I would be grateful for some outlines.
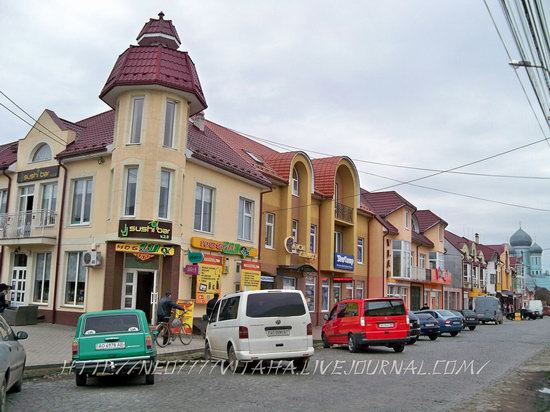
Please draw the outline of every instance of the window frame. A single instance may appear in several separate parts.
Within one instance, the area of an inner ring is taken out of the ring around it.
[[[127,143],[127,145],[138,145],[142,143],[144,113],[145,103],[145,96],[134,96],[131,100],[131,106],[130,108],[131,112],[129,133]],[[134,124],[136,112],[135,108],[135,104],[138,99],[142,101],[139,130],[138,137],[138,141],[134,141]]]
[[[178,102],[172,99],[167,99],[165,102],[164,127],[162,139],[162,146],[165,148],[169,148],[174,149],[176,146],[176,136],[177,114]],[[171,128],[170,145],[166,145],[166,135],[168,124],[168,111],[169,105],[173,105],[173,114]]]
[[[50,145],[44,142],[41,142],[34,147],[31,153],[31,157],[29,163],[38,163],[48,161],[53,159],[53,153],[52,149]],[[37,155],[43,148],[47,148],[49,151],[49,157],[44,159],[36,160]]]
[[[174,173],[174,171],[166,168],[161,168],[160,172],[159,187],[158,215],[159,219],[170,220],[171,216],[171,209],[172,184]],[[165,206],[166,212],[165,216],[161,216],[161,212],[162,190],[163,189],[162,182],[164,172],[168,175],[168,183],[166,200],[166,204]]]
[[[36,304],[42,305],[46,305],[49,303],[49,299],[51,288],[51,274],[52,252],[45,251],[47,252],[39,252],[35,253],[34,271],[33,291],[32,298],[32,302]],[[35,299],[36,291],[36,284],[39,279],[38,269],[38,255],[44,255],[44,264],[41,275],[40,300]],[[48,271],[48,298],[44,300],[44,286],[46,271]],[[49,267],[47,264],[47,255],[49,255]]]
[[[122,214],[125,217],[135,217],[137,214],[137,199],[139,176],[139,165],[126,165],[124,168],[124,198]],[[135,185],[134,197],[133,202],[134,213],[132,214],[127,213],[128,203],[128,195],[130,171],[134,169],[136,170]]]
[[[275,235],[274,237],[275,229],[275,220],[276,218],[274,213],[266,212],[265,215],[265,232],[264,247],[267,249],[274,249],[274,243]],[[271,222],[269,221],[269,217],[272,217]],[[272,231],[268,231],[268,228],[272,229],[270,230]]]
[[[77,301],[78,274],[78,267],[80,266],[80,262],[83,257],[84,251],[67,251],[66,256],[65,263],[66,265],[64,273],[63,292],[63,301],[62,306],[69,307],[83,308],[85,306],[86,300],[88,277],[88,268],[84,267],[85,272],[84,283],[84,294],[83,303],[81,304],[76,303]],[[75,253],[78,255],[76,267],[77,271],[75,278],[75,291],[74,296],[73,303],[67,303],[67,285],[69,277],[69,262],[70,254]]]
[[[291,187],[291,191],[293,196],[299,197],[299,175],[298,170],[294,166],[292,172]]]
[[[404,214],[404,220],[405,218],[404,226],[406,230],[410,229],[410,214],[409,210],[405,209]]]
[[[326,277],[321,279],[321,312],[328,312],[330,309],[330,281],[328,277]],[[324,305],[325,301],[323,299],[325,292],[326,290],[326,306]]]
[[[214,232],[214,220],[215,198],[215,194],[216,188],[197,182],[195,186],[194,195],[194,203],[193,226],[193,230],[199,232],[211,234],[215,233]],[[210,191],[210,216],[209,223],[210,227],[209,230],[204,229],[203,221],[204,219],[204,207],[205,203],[204,198],[204,193],[205,189]],[[200,225],[200,229],[195,226],[195,221],[197,214],[197,190],[199,187],[201,190],[201,196]]]
[[[252,242],[254,237],[254,224],[255,202],[248,198],[239,195],[238,222],[237,239],[243,241]],[[245,220],[248,216],[250,219],[250,229],[249,238],[245,237]],[[246,208],[247,203],[250,203],[250,213],[247,215]],[[241,210],[243,211],[241,215]],[[241,208],[242,203],[242,210]]]
[[[343,253],[343,232],[339,231],[334,231],[334,253]]]
[[[358,237],[357,242],[357,263],[362,265],[363,263],[364,265],[364,238],[362,237]]]
[[[2,189],[0,189],[0,213],[7,213],[8,203],[7,205],[8,189],[6,188]]]
[[[299,229],[299,222],[297,219],[293,219],[292,221],[291,228],[291,236],[297,244],[298,241]]]
[[[316,253],[317,247],[317,225],[311,223],[310,228],[310,240],[309,247],[310,253]]]
[[[80,226],[91,225],[92,218],[93,196],[93,190],[94,180],[93,176],[86,176],[88,177],[83,177],[72,179],[72,186],[71,209],[69,225],[72,226]],[[76,191],[76,187],[79,181],[83,181],[85,182],[84,186],[82,202],[80,210],[81,219],[80,222],[74,222],[74,207]],[[89,184],[91,184],[90,203],[90,211],[88,221],[83,221],[84,212],[86,208],[85,206],[86,202],[86,195],[87,189]]]

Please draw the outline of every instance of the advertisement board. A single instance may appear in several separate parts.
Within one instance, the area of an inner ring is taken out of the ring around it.
[[[204,255],[203,261],[199,265],[199,273],[196,279],[196,304],[206,304],[209,300],[213,298],[215,293],[220,293],[220,280],[223,268],[222,263],[222,257],[213,255]]]
[[[258,262],[246,261],[241,261],[241,268],[240,291],[247,291],[260,290],[261,286],[261,267]]]

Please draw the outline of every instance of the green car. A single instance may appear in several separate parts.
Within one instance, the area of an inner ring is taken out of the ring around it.
[[[149,329],[145,313],[140,310],[129,310],[125,309],[91,312],[81,315],[78,321],[74,340],[72,346],[72,364],[77,386],[86,386],[87,377],[105,374],[129,375],[134,374],[145,375],[145,384],[154,384],[154,371],[156,363],[156,349],[153,336]]]

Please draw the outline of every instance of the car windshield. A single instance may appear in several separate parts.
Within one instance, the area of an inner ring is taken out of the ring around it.
[[[138,317],[134,314],[122,314],[118,315],[92,316],[86,318],[83,330],[83,335],[90,335],[102,333],[131,332],[139,332],[140,330]]]
[[[444,317],[456,317],[457,315],[450,311],[446,310],[438,310],[437,313]]]
[[[405,308],[404,304],[402,300],[379,300],[377,301],[365,301],[365,307],[364,316],[394,316],[405,315]]]
[[[463,310],[463,315],[466,316],[475,316],[475,312],[471,310]]]
[[[289,292],[281,292],[273,293],[268,292],[264,293],[255,293],[248,296],[246,312],[246,316],[253,318],[276,317],[282,317],[301,316],[306,313],[305,305],[301,296],[299,293]]]

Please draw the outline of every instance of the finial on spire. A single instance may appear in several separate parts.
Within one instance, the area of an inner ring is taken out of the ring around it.
[[[163,18],[165,15],[161,10],[158,14],[160,20],[163,20]]]

